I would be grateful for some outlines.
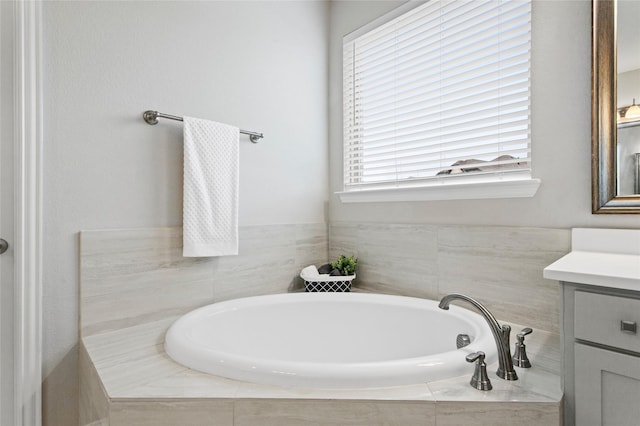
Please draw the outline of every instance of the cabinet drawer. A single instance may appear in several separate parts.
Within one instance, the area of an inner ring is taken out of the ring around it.
[[[640,353],[640,299],[635,299],[575,291],[575,314],[574,318],[575,338],[594,342]],[[623,321],[628,331],[622,330]],[[635,326],[636,332],[631,331]]]

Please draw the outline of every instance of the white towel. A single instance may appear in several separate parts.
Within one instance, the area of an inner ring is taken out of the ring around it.
[[[183,206],[183,257],[203,257],[233,255],[238,255],[238,207],[239,165],[239,129],[225,124],[184,116],[184,173]]]
[[[300,272],[300,277],[306,281],[318,281],[321,276],[318,271],[316,266],[315,265],[311,265],[302,269],[301,274]]]

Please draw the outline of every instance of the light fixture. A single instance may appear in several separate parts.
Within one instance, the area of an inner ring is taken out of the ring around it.
[[[617,109],[618,115],[618,122],[623,123],[640,120],[640,105],[635,104],[635,99],[634,97],[632,105],[622,107]]]
[[[633,104],[627,108],[625,112],[625,116],[623,116],[627,119],[635,119],[640,118],[640,106],[635,103],[635,97],[633,100]]]

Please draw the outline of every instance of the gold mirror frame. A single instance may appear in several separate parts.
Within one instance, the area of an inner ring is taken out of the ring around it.
[[[616,0],[592,0],[592,17],[593,21],[592,30],[592,210],[593,214],[612,213],[619,214],[640,213],[640,196],[634,195],[617,195],[617,161],[616,157],[617,133],[617,68],[616,45]]]

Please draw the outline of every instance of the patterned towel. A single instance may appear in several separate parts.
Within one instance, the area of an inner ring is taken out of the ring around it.
[[[238,254],[238,197],[239,175],[239,129],[225,124],[184,116],[184,179],[183,202],[183,257],[206,257]]]

